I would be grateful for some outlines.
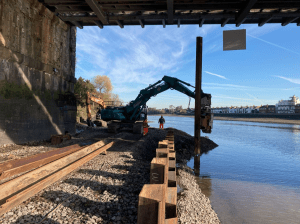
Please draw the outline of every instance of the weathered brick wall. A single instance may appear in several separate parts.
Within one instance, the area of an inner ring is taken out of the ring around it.
[[[71,97],[74,90],[75,76],[76,29],[64,23],[49,10],[36,0],[1,0],[0,3],[0,144],[15,143],[19,143],[50,138],[51,134],[58,134],[66,132],[75,133],[76,111],[76,107]],[[67,97],[62,97],[67,93]]]

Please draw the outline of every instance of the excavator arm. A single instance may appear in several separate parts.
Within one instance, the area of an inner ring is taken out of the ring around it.
[[[99,106],[103,109],[107,108],[106,107],[106,106],[104,102],[101,98],[97,98],[89,94],[91,93],[87,92],[86,96],[87,112],[87,122],[88,126],[92,126],[91,115],[91,106],[90,101],[92,101],[98,104],[99,104]]]
[[[132,122],[137,121],[139,118],[141,113],[146,106],[147,101],[152,97],[169,89],[174,89],[185,94],[190,97],[195,98],[195,92],[191,91],[187,86],[194,87],[187,83],[176,78],[170,77],[165,75],[161,80],[140,91],[139,95],[137,96],[135,100],[131,101],[127,106],[120,108],[113,108],[105,110],[102,110],[101,114],[103,119],[110,120],[120,120]],[[212,124],[212,117],[210,113],[211,95],[204,93],[201,89],[201,106],[202,104],[201,114],[202,118],[207,122],[201,126],[203,131],[210,133],[211,128]]]

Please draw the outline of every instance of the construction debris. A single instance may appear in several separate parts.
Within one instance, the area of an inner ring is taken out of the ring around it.
[[[56,145],[59,144],[65,140],[69,140],[71,139],[71,135],[67,133],[68,134],[62,135],[52,135],[51,138],[51,143],[52,145]]]

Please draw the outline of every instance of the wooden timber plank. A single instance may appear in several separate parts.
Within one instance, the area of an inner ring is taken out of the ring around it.
[[[69,155],[42,167],[27,173],[21,176],[7,182],[3,183],[0,187],[1,191],[0,192],[0,200],[7,197],[12,194],[22,189],[44,177],[54,172],[75,161],[88,154],[105,145],[103,141],[100,141]]]
[[[84,164],[109,148],[115,143],[113,142],[112,142],[108,144],[95,151],[75,162],[66,167],[51,175],[47,177],[41,181],[21,192],[8,199],[7,199],[6,203],[5,203],[0,206],[0,216],[18,205],[29,198],[33,196],[43,189],[59,180],[76,169]],[[97,144],[96,142],[94,145]]]
[[[60,148],[43,153],[37,154],[38,155],[29,156],[24,158],[12,160],[5,162],[0,164],[0,172],[18,167],[39,160],[52,156],[56,154],[64,153],[65,152],[72,149],[72,148],[80,146],[76,144],[77,145],[73,145],[62,148]]]
[[[37,168],[52,162],[63,157],[75,152],[81,149],[82,147],[78,145],[73,145],[73,147],[67,151],[66,151],[62,153],[50,156],[43,159],[38,160],[31,163],[28,163],[21,166],[15,167],[17,168],[7,170],[1,173],[0,176],[0,180],[2,180],[9,177]],[[43,157],[45,156],[44,154]]]

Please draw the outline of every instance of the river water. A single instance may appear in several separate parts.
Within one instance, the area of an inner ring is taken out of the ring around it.
[[[209,197],[213,208],[217,213],[221,223],[226,224],[260,223],[265,224],[278,224],[295,223],[300,224],[300,125],[277,124],[235,121],[227,121],[215,120],[211,134],[201,133],[201,136],[207,136],[219,146],[206,154],[203,154],[200,159],[200,177],[195,177],[203,193]],[[166,123],[164,127],[172,127],[183,131],[193,136],[194,134],[194,118],[190,117],[181,117],[165,116]],[[159,127],[158,123],[159,116],[148,116],[149,124],[152,127]],[[193,169],[194,163],[192,158],[187,164]]]

